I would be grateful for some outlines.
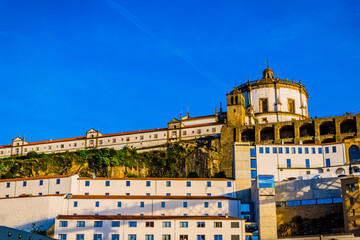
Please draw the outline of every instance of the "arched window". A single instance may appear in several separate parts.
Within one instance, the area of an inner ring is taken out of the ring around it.
[[[238,103],[238,96],[235,96],[235,105],[239,104]]]
[[[349,149],[349,159],[350,163],[355,163],[360,161],[360,158],[359,147],[355,145],[352,145]]]
[[[231,100],[231,105],[235,104],[234,103],[234,97],[232,95]]]

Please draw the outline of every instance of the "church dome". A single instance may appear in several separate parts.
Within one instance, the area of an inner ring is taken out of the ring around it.
[[[263,71],[263,79],[274,79],[274,71],[268,67]]]

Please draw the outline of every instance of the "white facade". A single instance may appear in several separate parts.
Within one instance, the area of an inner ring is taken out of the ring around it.
[[[56,219],[55,226],[55,238],[60,239],[75,239],[83,237],[83,239],[89,239],[114,240],[118,239],[143,240],[153,240],[157,239],[176,240],[204,239],[211,240],[215,239],[230,240],[245,240],[245,220],[231,217],[215,217],[193,216],[191,217],[177,216],[168,217],[164,216],[77,216],[60,216]],[[95,237],[94,234],[100,234]],[[83,225],[85,227],[77,227]],[[80,234],[84,236],[76,236]],[[79,221],[84,223],[78,223]]]
[[[256,147],[257,175],[274,175],[276,181],[282,181],[290,178],[301,179],[305,179],[329,177],[336,177],[340,175],[348,174],[348,168],[346,165],[346,157],[345,148],[343,143],[324,144],[259,144]]]

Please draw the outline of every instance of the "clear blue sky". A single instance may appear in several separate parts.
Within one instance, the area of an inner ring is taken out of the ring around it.
[[[10,144],[13,136],[24,135],[28,141],[44,140],[78,136],[83,136],[88,129],[94,128],[103,133],[110,133],[164,127],[172,118],[177,117],[189,107],[191,116],[213,114],[220,101],[225,102],[225,94],[237,83],[260,78],[267,58],[271,68],[282,78],[301,79],[308,90],[310,115],[314,117],[340,115],[344,112],[360,112],[359,86],[360,78],[360,0],[352,0],[251,1],[179,0],[147,1],[111,0],[0,0],[0,72],[1,94],[0,144]]]

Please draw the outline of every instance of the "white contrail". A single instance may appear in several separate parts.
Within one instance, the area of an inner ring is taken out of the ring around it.
[[[224,87],[229,89],[229,85],[224,82],[219,80],[212,74],[205,69],[187,54],[180,49],[170,46],[166,41],[161,39],[154,34],[135,16],[126,9],[114,1],[112,0],[105,0],[109,5],[130,21],[139,29],[150,37],[164,46],[165,48],[179,57],[192,67],[199,73],[205,77],[209,80],[214,84],[220,87]]]

